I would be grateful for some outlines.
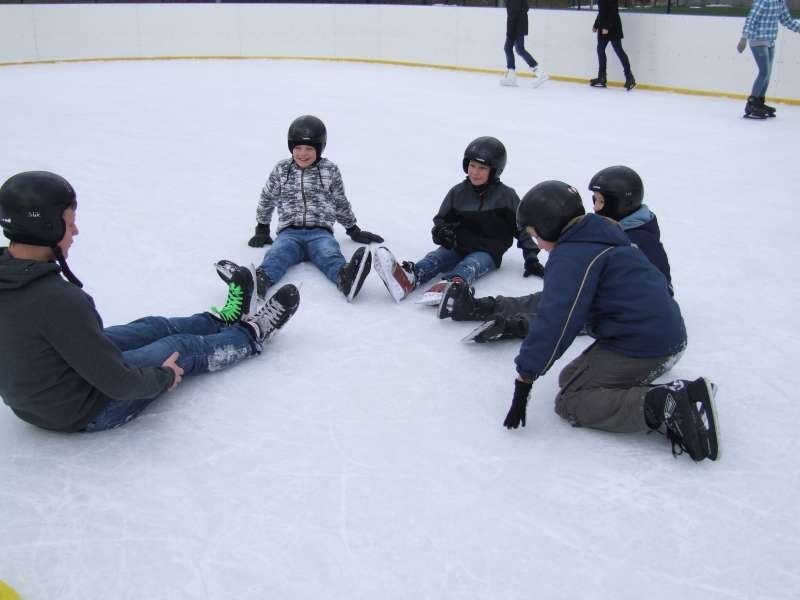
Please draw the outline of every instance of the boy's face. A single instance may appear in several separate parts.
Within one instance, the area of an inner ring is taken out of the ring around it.
[[[292,156],[296,164],[302,169],[304,169],[314,164],[317,158],[317,154],[315,148],[309,145],[295,145],[292,151]]]
[[[68,257],[70,247],[73,243],[73,238],[79,234],[79,231],[76,222],[76,209],[68,208],[63,212],[63,217],[66,227],[65,233],[58,245],[62,252],[65,259]]]
[[[603,209],[605,205],[605,201],[601,192],[595,191],[593,194],[594,212],[597,213]]]
[[[491,168],[488,166],[478,162],[471,160],[468,165],[468,173],[467,171],[468,178],[471,184],[477,187],[486,184],[489,179]]]

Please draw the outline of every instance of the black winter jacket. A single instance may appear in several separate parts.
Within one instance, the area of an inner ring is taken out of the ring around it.
[[[507,0],[506,4],[507,16],[507,26],[506,35],[513,40],[520,35],[526,36],[529,32],[528,27],[528,12],[529,8],[527,0]]]
[[[61,277],[59,268],[55,263],[16,259],[10,255],[7,248],[0,249],[0,396],[19,418],[42,428],[66,432],[82,430],[112,399],[125,400],[154,398],[171,386],[174,379],[172,371],[163,367],[131,368],[123,362],[121,353],[104,335],[102,322],[90,296]]]
[[[613,40],[618,40],[624,38],[621,20],[618,7],[618,0],[598,0],[598,14],[594,23],[598,35],[602,35],[602,29],[608,29],[607,38]]]
[[[478,190],[466,179],[452,188],[444,199],[437,214],[433,219],[434,225],[442,223],[455,223],[456,241],[455,250],[464,256],[477,251],[484,251],[491,255],[497,267],[501,264],[503,255],[517,238],[524,255],[534,252],[538,253],[538,248],[527,233],[517,231],[516,220],[516,213],[520,200],[514,189],[496,180]]]

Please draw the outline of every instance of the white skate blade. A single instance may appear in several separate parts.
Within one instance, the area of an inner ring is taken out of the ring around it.
[[[495,323],[494,320],[490,320],[483,323],[471,331],[464,337],[461,340],[461,342],[466,343],[472,343],[480,334],[494,326]]]
[[[395,302],[399,303],[405,296],[405,292],[402,287],[393,276],[393,272],[397,262],[394,256],[388,248],[381,246],[376,250],[373,260],[376,272],[382,281]]]
[[[256,313],[260,309],[264,302],[259,303],[259,298],[257,292],[257,288],[256,269],[253,263],[250,263],[248,267],[252,280],[253,285],[252,286],[251,295],[249,305],[249,310],[247,314],[242,316],[242,318],[249,317],[253,317]]]

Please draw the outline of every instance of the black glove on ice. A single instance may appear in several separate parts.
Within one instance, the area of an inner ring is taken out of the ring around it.
[[[351,239],[357,243],[368,244],[372,242],[382,243],[385,239],[376,234],[361,229],[356,225],[354,225],[347,229],[346,232]]]
[[[262,247],[268,244],[272,244],[273,240],[270,235],[270,224],[265,225],[258,223],[255,229],[255,234],[248,242],[249,247]]]
[[[453,249],[456,244],[456,223],[442,223],[435,225],[432,229],[432,239],[434,243],[448,249]]]
[[[533,255],[525,259],[524,268],[524,277],[532,276],[543,277],[544,275],[544,267],[539,261],[537,256]]]
[[[532,389],[532,382],[525,382],[518,379],[515,382],[515,389],[511,407],[503,423],[504,426],[509,429],[514,429],[518,428],[520,424],[524,427],[526,423],[526,410],[528,399]]]

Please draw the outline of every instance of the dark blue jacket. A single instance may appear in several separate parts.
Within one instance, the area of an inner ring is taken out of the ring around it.
[[[656,216],[646,205],[642,205],[638,210],[620,220],[620,224],[631,240],[666,277],[671,295],[673,292],[670,268],[666,252],[660,240],[660,230]]]
[[[535,379],[544,374],[571,344],[585,323],[602,348],[631,357],[657,357],[675,354],[686,347],[686,331],[679,307],[670,294],[665,277],[630,240],[617,223],[590,213],[582,217],[562,233],[548,259],[544,277],[544,287],[536,316],[515,360],[518,372],[527,379]]]

